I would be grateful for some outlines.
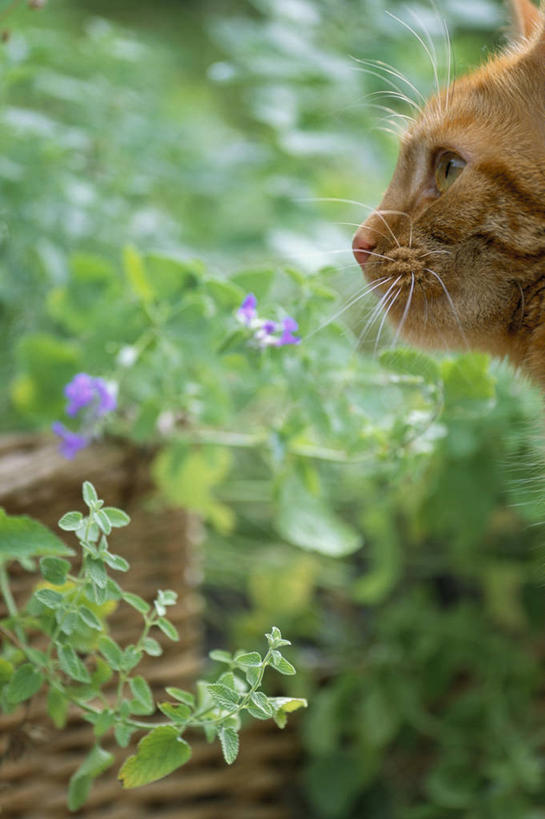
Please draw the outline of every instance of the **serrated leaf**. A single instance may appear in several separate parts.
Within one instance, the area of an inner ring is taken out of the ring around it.
[[[191,710],[189,706],[183,703],[174,704],[168,702],[158,703],[159,710],[171,720],[175,722],[184,723],[188,720],[191,715]]]
[[[262,658],[258,652],[249,652],[235,655],[234,661],[238,666],[245,667],[259,667],[262,663]]]
[[[25,663],[17,668],[6,689],[6,698],[9,703],[16,704],[25,701],[34,695],[40,688],[43,682],[43,675],[31,663]]]
[[[157,625],[161,630],[170,640],[175,641],[179,641],[179,634],[175,626],[169,621],[163,617],[159,617],[157,623]]]
[[[98,738],[105,734],[112,726],[116,720],[116,716],[113,711],[106,709],[100,713],[94,723],[94,735]]]
[[[83,499],[86,504],[89,508],[93,507],[98,501],[98,496],[96,491],[92,483],[88,481],[85,481],[82,486],[82,493]]]
[[[117,723],[114,729],[114,734],[116,741],[120,747],[124,748],[128,746],[132,735],[136,729],[130,725],[126,723],[120,722],[122,723]]]
[[[220,727],[218,733],[224,758],[227,764],[231,764],[237,759],[239,748],[239,737],[237,732],[233,729]]]
[[[168,695],[177,700],[187,705],[191,708],[193,708],[195,704],[195,698],[193,694],[187,691],[185,691],[176,687],[167,687],[165,690]]]
[[[34,598],[37,600],[43,605],[50,609],[58,609],[63,604],[64,598],[62,594],[51,589],[43,588],[45,589],[38,589],[34,594]]]
[[[126,672],[130,671],[139,663],[142,658],[142,651],[134,645],[129,645],[124,649],[121,665],[121,669]]]
[[[68,561],[58,557],[48,557],[41,558],[40,563],[40,571],[45,580],[46,580],[54,585],[63,585],[66,581],[66,577],[71,565]]]
[[[130,564],[124,558],[119,555],[113,554],[106,551],[103,555],[104,560],[113,570],[125,572],[130,569]]]
[[[47,711],[56,728],[61,729],[65,726],[69,707],[69,700],[67,696],[56,688],[50,687],[47,697]]]
[[[117,528],[125,526],[129,524],[131,520],[130,516],[122,510],[114,507],[104,507],[102,511],[106,514],[109,520],[112,527]]]
[[[4,509],[0,507],[0,561],[17,560],[45,555],[57,556],[74,554],[67,546],[59,538],[44,525],[24,515],[20,516],[8,516]]]
[[[272,717],[274,712],[266,695],[260,691],[252,692],[250,704],[248,703],[247,708],[248,712],[255,718],[260,719],[268,719]]]
[[[58,527],[66,531],[76,531],[80,526],[83,520],[83,516],[80,512],[72,511],[73,512],[68,512],[62,516],[58,523]]]
[[[251,666],[245,670],[245,676],[248,683],[251,687],[258,683],[261,671],[259,667]]]
[[[72,646],[68,645],[57,645],[57,651],[59,663],[62,670],[69,676],[77,681],[84,683],[90,683],[91,679],[90,674]]]
[[[93,512],[94,519],[96,523],[102,532],[106,535],[110,534],[112,528],[108,517],[101,508]]]
[[[114,763],[114,756],[96,744],[70,779],[68,795],[68,806],[71,811],[78,810],[85,802],[88,796],[92,782],[97,777],[104,771]]]
[[[273,649],[271,659],[271,663],[272,667],[280,673],[284,675],[292,675],[296,674],[296,670],[293,665],[286,660],[280,653],[280,652]]]
[[[98,646],[99,650],[111,667],[113,669],[117,671],[120,670],[123,659],[123,653],[120,647],[110,638],[106,636],[101,636],[98,641]]]
[[[151,607],[143,598],[138,595],[131,593],[127,592],[123,592],[122,596],[125,601],[135,609],[142,614],[148,613]]]
[[[86,573],[93,583],[95,585],[102,589],[105,589],[108,579],[105,566],[102,559],[97,559],[87,556],[85,559],[84,567]]]
[[[208,690],[214,702],[222,709],[230,711],[238,706],[240,697],[233,689],[221,683],[213,683],[208,685]]]
[[[403,348],[399,348],[394,350],[385,350],[380,355],[380,362],[382,366],[391,371],[399,374],[416,376],[422,378],[426,383],[437,384],[441,381],[441,372],[438,364],[434,359],[422,352],[413,349]]]
[[[150,688],[145,679],[141,676],[137,676],[130,679],[129,682],[130,688],[134,698],[147,709],[144,713],[151,714],[155,709],[154,699]]]
[[[269,703],[275,711],[282,711],[285,713],[291,713],[302,708],[306,708],[308,704],[307,700],[303,698],[277,697],[268,698]]]
[[[85,606],[80,606],[78,609],[78,615],[85,625],[92,629],[101,631],[103,627],[101,622],[97,616],[90,609]]]
[[[187,742],[180,737],[177,729],[171,726],[160,726],[155,728],[140,741],[137,748],[137,753],[127,759],[120,770],[119,775],[124,788],[138,787],[158,780],[166,776],[187,762],[191,755],[191,749]]]

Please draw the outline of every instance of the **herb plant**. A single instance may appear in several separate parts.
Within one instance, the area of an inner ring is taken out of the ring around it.
[[[137,787],[160,779],[189,761],[192,747],[182,735],[188,728],[201,728],[209,741],[219,739],[225,761],[231,765],[237,757],[242,713],[260,720],[274,719],[279,727],[284,727],[289,713],[307,705],[303,698],[269,697],[261,688],[267,667],[287,676],[297,673],[280,649],[290,644],[275,626],[267,635],[267,653],[212,651],[210,656],[226,668],[214,682],[197,682],[197,695],[173,686],[165,689],[170,699],[156,703],[147,680],[134,672],[144,655],[160,656],[162,649],[152,633],[158,629],[172,641],[179,640],[177,629],[167,616],[168,607],[176,603],[176,591],[160,589],[152,605],[139,596],[124,590],[107,572],[126,572],[130,569],[127,559],[110,551],[108,539],[113,529],[127,525],[131,520],[123,510],[105,506],[90,481],[83,484],[83,498],[89,514],[70,510],[59,521],[60,528],[75,535],[81,549],[81,566],[76,572],[67,557],[73,552],[47,528],[29,518],[8,516],[0,509],[0,586],[8,616],[1,621],[2,649],[0,656],[0,705],[8,713],[44,689],[47,693],[47,712],[59,730],[64,726],[70,705],[77,706],[83,718],[94,726],[95,743],[69,783],[68,808],[76,811],[86,800],[93,780],[114,763],[114,756],[102,747],[101,739],[111,731],[120,747],[127,747],[133,733],[145,731],[135,753],[127,758],[118,774],[125,788]],[[111,602],[131,605],[142,617],[142,630],[137,643],[121,647],[108,632],[106,613]],[[42,579],[28,603],[19,611],[9,587],[8,563],[15,560],[31,571],[37,559]],[[47,644],[36,647],[34,637],[37,632],[47,637]],[[158,709],[164,717],[160,721],[149,719]]]

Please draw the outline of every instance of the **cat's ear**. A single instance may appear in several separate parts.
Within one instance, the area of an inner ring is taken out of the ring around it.
[[[516,38],[524,38],[529,39],[536,31],[538,27],[541,28],[543,23],[543,18],[538,9],[530,0],[509,0],[512,15],[514,34]]]

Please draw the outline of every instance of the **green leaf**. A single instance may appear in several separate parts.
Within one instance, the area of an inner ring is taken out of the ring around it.
[[[93,514],[94,519],[97,524],[102,532],[106,535],[110,534],[112,528],[108,517],[101,508],[100,510],[96,510]]]
[[[34,598],[40,602],[43,605],[50,609],[58,609],[63,603],[64,599],[63,594],[46,588],[37,590],[34,594]]]
[[[179,634],[175,626],[169,621],[165,618],[161,617],[157,619],[157,625],[161,630],[170,640],[175,641],[179,641]]]
[[[495,380],[489,371],[490,359],[488,355],[480,353],[468,353],[453,359],[444,360],[441,364],[441,372],[444,383],[445,406],[449,409],[471,409],[478,410],[492,403],[495,396]]]
[[[0,657],[0,688],[4,686],[9,682],[12,677],[14,673],[14,667],[12,663],[4,658]]]
[[[146,709],[143,713],[152,714],[155,709],[154,699],[150,688],[145,679],[141,676],[137,676],[129,680],[130,689],[135,699]]]
[[[153,301],[154,295],[153,288],[148,279],[141,256],[135,248],[131,246],[125,246],[123,253],[123,263],[126,276],[132,290],[137,297],[142,303],[147,305]]]
[[[126,602],[142,614],[148,613],[151,607],[143,598],[135,594],[127,592],[123,592],[122,598]]]
[[[113,554],[109,552],[104,552],[103,557],[104,561],[113,569],[118,571],[127,572],[130,568],[130,564],[124,558],[119,555]]]
[[[56,688],[50,687],[47,697],[47,711],[56,728],[61,729],[65,726],[69,707],[69,699],[63,692]]]
[[[87,506],[90,508],[94,507],[98,500],[98,496],[93,484],[88,481],[85,481],[82,486],[82,493],[83,499]]]
[[[100,631],[102,630],[103,626],[101,622],[97,616],[90,609],[85,606],[79,606],[78,610],[78,614],[81,620],[90,628]]]
[[[186,723],[191,715],[191,708],[187,705],[183,703],[174,704],[168,702],[158,703],[159,710],[172,721],[180,723]]]
[[[362,539],[359,533],[332,512],[324,498],[311,494],[298,476],[292,473],[281,482],[278,493],[276,515],[276,527],[281,536],[291,543],[304,549],[319,552],[326,555],[338,557],[351,554],[361,547]]]
[[[74,553],[55,534],[42,524],[26,516],[8,516],[3,508],[0,508],[0,561],[17,560],[30,557],[37,557],[43,555],[70,555]]]
[[[84,564],[85,572],[95,585],[102,589],[106,588],[108,578],[105,565],[102,559],[97,559],[87,556],[85,559]]]
[[[399,348],[394,350],[386,350],[381,353],[379,359],[382,366],[389,370],[402,375],[410,375],[422,378],[426,383],[437,384],[441,381],[441,372],[438,364],[434,359],[422,352],[413,349]]]
[[[259,719],[267,719],[273,716],[273,708],[270,704],[267,696],[262,691],[256,691],[251,694],[251,702],[247,707],[247,709],[252,716]]]
[[[56,557],[45,557],[40,560],[40,571],[45,580],[46,580],[54,585],[62,585],[65,583],[67,575],[71,565],[69,561]]]
[[[123,653],[120,647],[110,638],[106,636],[101,636],[98,641],[98,646],[99,650],[114,671],[119,671],[121,667],[123,659]]]
[[[16,704],[25,701],[34,695],[41,687],[43,680],[43,675],[30,663],[25,663],[18,667],[11,679],[6,689],[6,698],[9,703]]]
[[[123,748],[127,747],[130,741],[132,735],[136,729],[130,725],[126,723],[121,722],[117,723],[114,729],[114,735],[117,742],[119,746]]]
[[[194,695],[187,691],[185,691],[176,687],[168,687],[164,690],[166,690],[167,694],[173,698],[187,705],[191,708],[193,708],[195,704],[195,699]]]
[[[187,762],[191,755],[191,749],[187,742],[179,736],[179,730],[171,726],[160,726],[155,728],[140,741],[137,748],[137,753],[127,759],[120,770],[119,775],[124,788],[138,787],[158,780],[166,776]]]
[[[209,652],[209,656],[212,660],[217,661],[222,663],[231,664],[232,660],[233,660],[232,656],[229,652],[217,649],[215,649]]]
[[[98,738],[104,735],[113,725],[116,719],[115,713],[109,709],[105,709],[99,714],[94,722],[94,735]]]
[[[213,683],[208,685],[208,689],[215,703],[222,709],[232,711],[239,703],[240,697],[238,693],[226,685],[221,683]]]
[[[296,674],[296,670],[293,665],[284,658],[279,651],[273,649],[271,659],[271,663],[272,667],[280,673],[284,675],[292,675]]]
[[[129,524],[131,519],[127,513],[120,509],[113,507],[104,507],[102,511],[106,514],[112,527],[117,528],[125,526]]]
[[[218,733],[224,758],[227,764],[231,764],[237,759],[239,748],[239,737],[237,732],[232,728],[219,727]]]
[[[142,643],[143,650],[150,656],[160,656],[163,652],[161,645],[154,639],[150,637],[146,637]]]
[[[83,683],[90,683],[91,679],[89,672],[71,645],[57,645],[57,652],[60,666],[63,671],[72,678]]]
[[[66,531],[76,531],[80,526],[83,520],[83,515],[79,512],[73,511],[65,514],[61,518],[58,522],[58,526],[62,529]]]
[[[114,763],[114,755],[102,749],[99,745],[95,745],[83,762],[70,779],[68,795],[68,806],[71,811],[78,810],[85,802],[88,796],[93,780]]]
[[[237,665],[243,667],[257,667],[262,665],[262,659],[259,653],[254,651],[246,653],[236,654],[234,660]]]
[[[303,698],[277,697],[272,697],[267,700],[274,711],[275,715],[281,714],[286,715],[302,708],[307,708],[308,704],[307,700]],[[283,725],[279,727],[284,727]]]
[[[128,672],[132,670],[140,661],[142,658],[142,650],[137,649],[135,645],[128,645],[123,652],[123,656],[121,666],[121,670]]]

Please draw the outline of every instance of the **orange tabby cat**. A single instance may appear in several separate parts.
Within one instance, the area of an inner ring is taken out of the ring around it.
[[[383,282],[377,286],[396,332],[417,345],[428,347],[470,347],[509,357],[545,387],[545,14],[527,0],[511,0],[518,42],[475,72],[456,81],[433,97],[404,135],[397,167],[381,204],[357,231],[353,243],[354,253],[371,282]]]

